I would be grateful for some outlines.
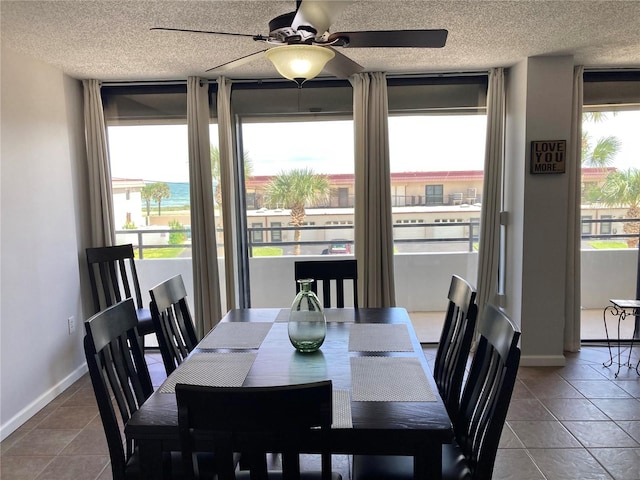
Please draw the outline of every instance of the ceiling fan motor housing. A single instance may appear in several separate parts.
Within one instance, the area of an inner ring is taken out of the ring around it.
[[[269,23],[269,29],[270,33],[269,37],[270,43],[301,43],[314,38],[317,32],[313,27],[305,25],[301,26],[297,31],[291,27],[296,14],[296,12],[290,12],[278,16],[272,19]]]

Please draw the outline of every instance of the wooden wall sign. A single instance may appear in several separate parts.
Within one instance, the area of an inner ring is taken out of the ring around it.
[[[530,170],[530,174],[548,174],[565,173],[566,147],[566,140],[548,140],[546,141],[531,141],[531,147]]]

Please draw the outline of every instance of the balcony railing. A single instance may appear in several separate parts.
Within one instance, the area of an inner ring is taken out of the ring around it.
[[[299,227],[290,226],[270,227],[248,227],[249,255],[253,256],[254,248],[265,247],[277,247],[283,249],[283,255],[293,254],[293,247],[299,246],[301,254],[310,255],[328,253],[330,245],[337,242],[349,245],[353,252],[353,225],[339,225],[321,226],[308,225]],[[393,225],[394,241],[397,251],[415,252],[429,244],[436,245],[449,245],[448,251],[465,251],[472,252],[477,249],[480,226],[476,220],[468,222],[444,223],[410,223]],[[132,243],[137,251],[138,259],[145,259],[145,249],[191,248],[190,238],[191,234],[190,229],[127,229],[116,231],[118,243]],[[186,243],[171,244],[168,240],[170,234],[186,233],[188,239]],[[299,241],[292,240],[296,231],[300,231],[301,237]],[[222,238],[220,229],[218,238]],[[165,237],[167,241],[161,241]]]
[[[394,241],[397,253],[416,253],[427,251],[472,252],[476,250],[479,239],[480,227],[479,221],[473,220],[466,222],[444,223],[397,223],[393,225]],[[248,227],[249,253],[251,257],[256,247],[278,247],[283,249],[283,255],[291,255],[294,247],[299,246],[302,254],[308,255],[321,254],[337,241],[353,246],[353,225],[336,225],[324,226],[307,225],[299,227],[290,226],[268,227]],[[191,248],[190,239],[191,233],[190,229],[159,229],[136,229],[116,231],[118,243],[132,243],[138,252],[138,258],[143,259],[145,249]],[[638,235],[624,232],[624,223],[640,222],[640,219],[584,219],[582,223],[582,236],[583,248],[587,248],[589,242],[601,240],[626,242],[638,239]],[[187,242],[179,244],[171,244],[169,240],[170,234],[186,233]],[[300,241],[293,241],[294,233],[298,230],[301,235]],[[222,240],[221,229],[218,238]]]

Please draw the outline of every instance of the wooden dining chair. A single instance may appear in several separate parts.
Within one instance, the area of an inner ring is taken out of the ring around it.
[[[133,247],[130,243],[116,246],[87,248],[86,253],[90,283],[95,313],[127,298],[135,299],[136,313],[138,320],[138,333],[143,336],[155,333],[153,321],[149,309],[144,307],[136,269]]]
[[[476,291],[469,283],[457,275],[452,275],[448,296],[448,306],[436,354],[434,369],[434,378],[449,414],[450,418],[457,418],[462,385],[476,325],[477,307],[475,303]]]
[[[198,343],[195,329],[187,301],[187,293],[181,275],[177,275],[151,288],[150,293],[151,301],[150,305],[159,347],[167,375],[173,372],[185,359]]]
[[[353,288],[353,307],[358,308],[358,282],[357,264],[356,260],[351,259],[347,260],[296,261],[294,265],[294,279],[296,282],[296,294],[299,288],[297,281],[301,279],[309,278],[314,279],[312,286],[312,290],[317,294],[320,286],[322,289],[322,303],[324,308],[331,308],[333,305],[331,298],[332,283],[335,285],[336,297],[335,307],[340,308],[344,308],[345,304],[345,280],[352,280]]]
[[[107,441],[111,464],[113,480],[138,479],[141,473],[139,456],[135,443],[128,440],[123,443],[123,433],[119,425],[124,425],[153,392],[153,388],[137,328],[138,322],[133,300],[129,298],[113,305],[93,316],[85,322],[86,332],[84,339],[84,349],[90,377]],[[184,475],[181,452],[168,452],[162,456],[164,479],[181,479]],[[199,469],[213,476],[216,465],[213,453],[199,452],[194,459]]]
[[[329,380],[305,384],[262,387],[217,387],[177,384],[175,390],[178,408],[178,423],[186,479],[202,478],[189,462],[194,451],[212,451],[218,462],[218,480],[249,479],[253,480],[280,479],[305,479],[340,480],[342,475],[332,472],[330,433],[332,418],[332,382]],[[300,462],[301,444],[309,435],[318,436],[319,441],[314,443],[321,451],[321,471],[301,471]],[[267,454],[275,452],[281,455],[283,469],[278,472],[268,471]],[[234,452],[242,452],[242,463],[244,470],[237,469]]]
[[[492,305],[487,304],[478,325],[479,339],[462,395],[458,417],[453,419],[455,443],[443,445],[442,466],[442,479],[447,480],[489,480],[492,476],[498,446],[514,386],[520,359],[520,351],[518,344],[520,333],[503,311]],[[353,461],[353,480],[397,480],[414,478],[414,461],[413,457],[355,455]]]
[[[131,442],[126,442],[123,446],[122,435],[115,409],[117,407],[120,417],[120,423],[125,424],[142,403],[152,394],[153,388],[137,330],[138,322],[133,300],[130,298],[111,306],[85,321],[86,333],[84,340],[84,347],[87,364],[100,415],[105,433],[111,461],[111,467],[114,480],[133,478],[139,473],[139,462],[135,445]]]

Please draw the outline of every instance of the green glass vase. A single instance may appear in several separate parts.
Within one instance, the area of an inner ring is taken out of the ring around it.
[[[316,294],[311,289],[311,285],[314,279],[302,279],[298,281],[300,288],[291,306],[288,324],[288,332],[289,338],[293,346],[300,352],[304,353],[317,351],[324,341],[326,334],[326,320],[322,306]]]

